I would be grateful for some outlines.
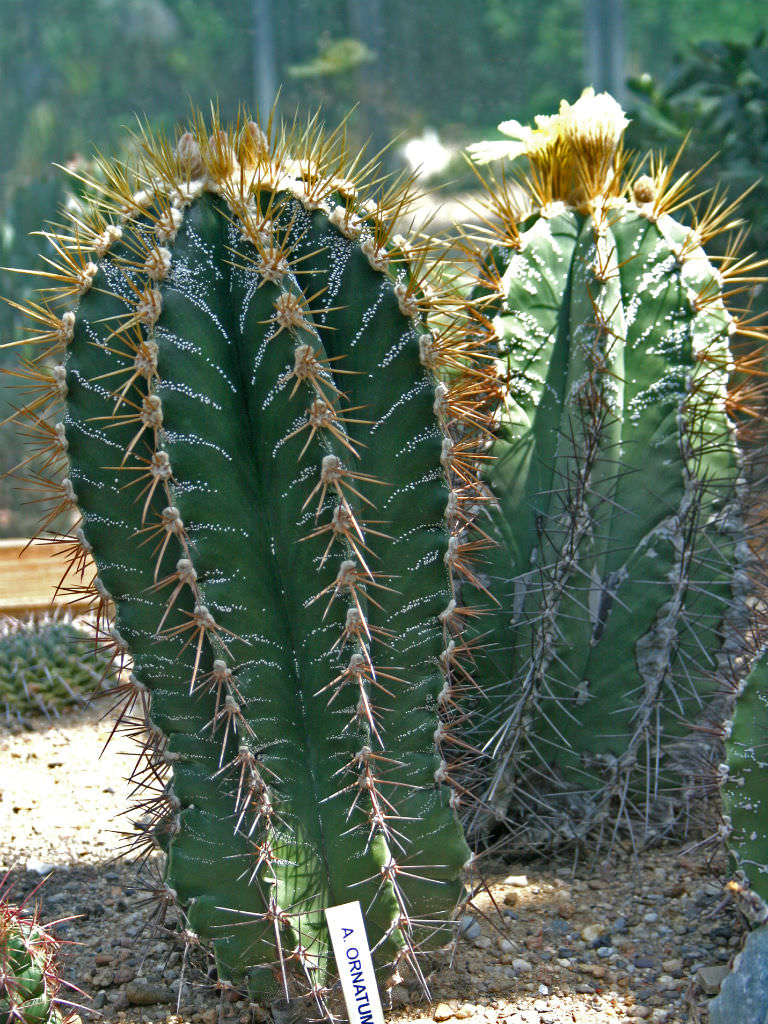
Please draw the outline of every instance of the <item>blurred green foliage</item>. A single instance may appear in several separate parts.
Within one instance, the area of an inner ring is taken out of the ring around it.
[[[760,32],[750,43],[706,41],[692,47],[664,83],[647,74],[630,80],[630,87],[640,100],[630,112],[633,121],[626,135],[630,146],[639,150],[658,149],[673,153],[685,142],[679,165],[680,169],[693,171],[703,167],[697,179],[697,189],[725,188],[732,199],[740,197],[739,212],[750,232],[746,248],[768,258],[768,183],[764,174],[768,161],[768,49],[765,32]],[[768,292],[764,288],[752,296],[759,309],[768,309]]]
[[[423,0],[273,0],[93,0],[4,0],[0,17],[0,197],[11,179],[36,178],[52,160],[63,162],[80,153],[89,155],[93,144],[110,153],[137,115],[169,130],[188,113],[191,104],[205,108],[213,97],[226,117],[235,115],[239,103],[255,105],[258,40],[267,31],[273,43],[277,87],[282,86],[280,108],[290,115],[297,106],[314,107],[313,91],[295,69],[311,70],[315,81],[323,80],[323,94],[347,110],[360,100],[367,80],[373,78],[377,86],[350,123],[362,139],[385,111],[393,133],[419,132],[428,125],[460,141],[485,136],[499,121],[513,116],[527,124],[536,112],[555,108],[561,97],[575,98],[584,85],[584,0]],[[711,38],[750,39],[766,20],[763,0],[724,0],[702,9],[698,0],[679,0],[672,5],[656,0],[639,5],[624,2],[627,72],[663,75],[686,42]]]
[[[241,103],[256,109],[260,59],[266,44],[273,55],[279,111],[290,119],[298,108],[303,116],[321,107],[331,124],[355,108],[348,122],[352,146],[370,140],[373,150],[431,129],[456,150],[480,138],[491,138],[498,122],[513,117],[528,124],[535,113],[556,108],[561,97],[576,99],[585,82],[584,21],[587,0],[386,0],[161,0],[3,0],[0,21],[0,253],[1,266],[32,267],[41,240],[27,234],[54,219],[70,188],[51,163],[76,164],[97,150],[112,155],[137,117],[171,133],[193,106],[205,109],[212,100],[226,119],[235,117]],[[747,43],[766,22],[764,0],[722,0],[703,9],[698,0],[648,0],[643,6],[624,0],[626,67],[630,74],[653,73],[653,82],[665,80],[678,51],[705,38],[736,39],[721,67],[725,82],[742,49],[755,56],[761,47]],[[696,144],[704,152],[718,148],[738,150],[736,135],[765,152],[765,119],[760,125],[746,79],[738,94],[742,119],[733,127],[725,110],[718,110],[722,132],[703,101],[696,115]],[[25,533],[35,518],[34,510],[23,512],[7,481],[0,482],[0,535]],[[737,191],[752,181],[750,155],[717,166]],[[0,428],[0,474],[22,458],[14,432]],[[22,300],[31,279],[0,272],[0,293]],[[674,147],[686,124],[658,108],[671,127],[657,141]],[[18,332],[18,317],[9,307],[0,313],[0,333],[5,340]],[[755,241],[762,245],[765,216],[753,194]],[[0,421],[12,411],[13,393],[0,384]],[[18,349],[0,350],[0,365],[15,359]],[[397,166],[397,145],[385,154],[391,170]],[[765,84],[764,64],[751,70]],[[703,91],[717,108],[718,93]],[[672,87],[652,85],[662,97]],[[670,105],[683,111],[683,106],[669,93]],[[473,181],[468,172],[458,187]]]

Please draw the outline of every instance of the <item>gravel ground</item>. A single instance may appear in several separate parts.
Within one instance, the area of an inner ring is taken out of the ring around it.
[[[404,983],[394,989],[387,1019],[394,1024],[421,1024],[458,1020],[510,1024],[600,1024],[616,1021],[706,1024],[706,1006],[743,939],[744,923],[726,894],[726,856],[668,846],[596,870],[559,862],[488,863],[489,891],[478,898],[478,912],[463,919],[463,935],[452,961],[435,960],[428,978],[433,1000],[428,1004]],[[63,964],[63,975],[91,995],[77,1000],[98,1012],[105,1023],[266,1022],[269,1011],[249,1005],[233,993],[218,991],[206,973],[207,961],[200,950],[186,954],[179,935],[148,925],[143,889],[152,878],[137,876],[135,865],[115,859],[132,827],[121,815],[130,798],[123,778],[132,762],[127,739],[117,738],[101,753],[112,726],[103,705],[67,713],[59,720],[21,732],[0,731],[0,873],[11,867],[15,898],[21,898],[50,873],[40,893],[41,915],[47,921],[77,916],[58,925],[55,933],[70,941]]]

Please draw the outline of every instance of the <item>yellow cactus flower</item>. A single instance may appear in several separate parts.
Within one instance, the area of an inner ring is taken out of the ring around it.
[[[537,115],[534,120],[535,127],[525,126],[514,120],[503,121],[498,130],[509,137],[511,141],[483,142],[469,146],[469,152],[476,163],[486,163],[497,159],[527,157],[530,167],[528,185],[542,205],[558,201],[579,207],[592,206],[599,197],[610,194],[620,160],[622,137],[628,121],[619,103],[607,93],[596,94],[593,88],[587,88],[573,105],[562,99],[557,115]]]

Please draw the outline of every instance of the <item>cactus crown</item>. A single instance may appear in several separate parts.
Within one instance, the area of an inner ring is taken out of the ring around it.
[[[517,141],[508,145],[508,156],[524,156],[528,158],[530,186],[540,206],[559,201],[583,210],[618,193],[618,182],[625,158],[621,143],[624,130],[628,122],[619,104],[608,93],[596,94],[588,88],[574,105],[562,99],[558,114],[536,116],[534,129],[509,120],[498,127]],[[479,154],[482,161],[482,148]]]
[[[407,960],[419,975],[418,949],[446,940],[469,854],[455,815],[453,718],[461,677],[461,614],[453,601],[454,579],[468,568],[475,435],[484,423],[470,349],[456,323],[457,298],[430,287],[430,244],[397,237],[394,226],[410,204],[408,189],[396,186],[374,201],[377,166],[346,155],[342,131],[326,135],[315,120],[286,132],[270,122],[266,133],[246,116],[224,128],[215,116],[209,129],[200,117],[172,143],[141,134],[139,171],[103,161],[93,209],[50,239],[60,255],[40,302],[29,307],[39,354],[27,371],[34,397],[25,411],[40,427],[45,473],[39,476],[52,497],[43,528],[63,511],[72,516],[72,561],[81,572],[83,553],[92,553],[99,575],[84,580],[117,657],[133,659],[122,690],[126,723],[144,728],[143,760],[134,777],[152,791],[141,805],[151,818],[141,837],[168,853],[161,902],[180,901],[188,931],[213,942],[222,979],[247,976],[253,995],[269,995],[277,979],[285,997],[309,987],[323,1012],[329,957],[322,907],[359,897],[381,965]],[[450,385],[436,379],[449,368]]]

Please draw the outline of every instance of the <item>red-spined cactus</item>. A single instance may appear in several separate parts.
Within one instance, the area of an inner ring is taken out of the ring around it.
[[[10,902],[11,893],[7,873],[0,883],[0,1020],[5,1024],[65,1024],[76,1017],[71,1002],[61,994],[62,987],[76,990],[61,978],[58,961],[62,943],[53,934],[50,926],[43,925],[40,921],[37,909],[31,911],[27,908],[31,895],[19,905]]]

